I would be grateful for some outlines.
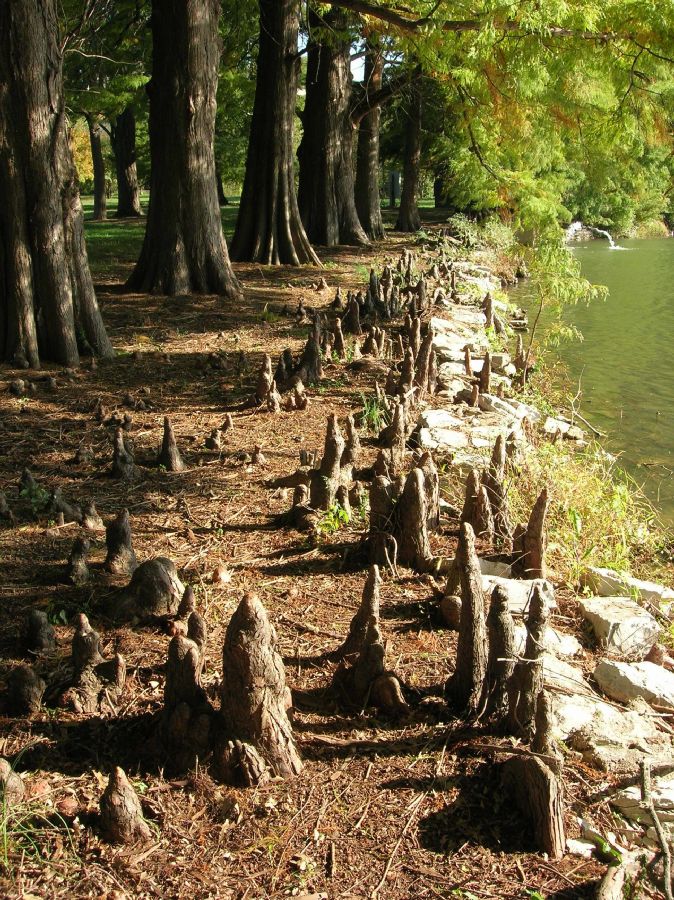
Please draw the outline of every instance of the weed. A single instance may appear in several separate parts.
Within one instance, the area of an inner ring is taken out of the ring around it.
[[[276,323],[279,319],[279,315],[274,311],[270,309],[268,303],[266,303],[260,314],[260,321],[271,324]]]
[[[10,803],[3,797],[0,803],[0,867],[12,880],[20,869],[26,856],[34,861],[47,860],[59,849],[62,855],[65,844],[66,852],[70,851],[75,860],[79,861],[74,846],[72,833],[66,821],[55,810],[46,816],[43,805],[29,801]]]
[[[362,425],[366,427],[370,433],[378,433],[388,422],[389,417],[388,413],[376,395],[368,397],[361,392],[361,401],[363,405],[363,410],[360,417]]]
[[[582,451],[542,441],[532,445],[523,464],[523,471],[509,484],[509,498],[515,521],[526,521],[535,500],[543,486],[547,484],[550,501],[547,518],[548,530],[548,553],[552,567],[568,584],[576,584],[583,569],[590,565],[607,567],[620,571],[633,571],[639,575],[655,578],[661,565],[661,544],[654,510],[640,492],[638,487],[597,444],[592,443]]]
[[[50,499],[50,494],[45,488],[38,484],[33,484],[35,485],[22,488],[20,492],[20,496],[28,501],[31,506],[33,514],[43,511],[48,506]]]
[[[325,535],[334,534],[344,525],[349,524],[350,518],[345,509],[338,503],[334,503],[324,513],[318,524],[318,529],[321,534]]]

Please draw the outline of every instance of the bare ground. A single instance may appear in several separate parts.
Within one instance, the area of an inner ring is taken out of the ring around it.
[[[244,302],[235,310],[210,297],[167,298],[128,295],[117,284],[100,284],[98,293],[118,355],[115,361],[67,374],[55,369],[56,392],[41,381],[25,401],[0,393],[0,483],[20,521],[1,530],[0,679],[16,665],[19,624],[30,608],[45,609],[58,624],[58,651],[37,663],[42,674],[53,673],[69,655],[73,613],[84,610],[104,638],[105,653],[122,652],[131,673],[120,705],[106,716],[81,716],[48,708],[30,720],[0,718],[0,750],[24,775],[31,799],[18,819],[5,811],[0,837],[1,893],[19,897],[144,897],[255,898],[297,896],[409,898],[441,897],[520,898],[537,891],[547,898],[592,898],[604,866],[572,856],[553,864],[532,850],[531,835],[500,791],[496,762],[504,757],[484,750],[491,738],[453,718],[441,698],[442,686],[451,669],[456,637],[441,627],[428,581],[408,573],[386,578],[382,590],[382,623],[388,644],[387,663],[399,673],[412,699],[412,712],[404,721],[390,722],[371,711],[345,711],[327,691],[335,665],[326,657],[342,640],[361,594],[365,572],[356,550],[367,522],[358,517],[314,547],[301,534],[276,527],[272,517],[288,508],[291,499],[265,486],[268,479],[295,470],[299,448],[321,448],[327,414],[358,412],[374,378],[353,373],[343,364],[327,365],[323,384],[311,389],[308,410],[277,415],[250,410],[233,412],[235,424],[222,455],[203,450],[203,439],[251,391],[262,354],[301,348],[306,336],[282,310],[286,303],[293,312],[301,295],[309,306],[328,305],[339,282],[345,289],[362,286],[372,257],[365,252],[343,253],[323,272],[331,288],[315,291],[316,271],[238,266],[246,288]],[[65,496],[82,504],[93,498],[106,522],[125,506],[129,507],[138,560],[164,555],[174,560],[184,582],[193,585],[209,630],[205,682],[213,700],[217,695],[224,627],[245,590],[258,592],[276,626],[294,700],[294,726],[305,767],[292,783],[274,782],[262,789],[238,790],[212,781],[207,766],[172,779],[154,742],[155,718],[161,708],[168,633],[160,629],[115,627],[105,613],[121,580],[103,574],[104,536],[94,540],[91,583],[80,589],[61,584],[63,566],[79,527],[33,519],[27,501],[18,499],[18,478],[25,465],[46,488],[61,487]],[[156,836],[150,845],[119,849],[102,842],[97,825],[98,799],[113,765],[123,765],[138,790]],[[96,422],[92,410],[98,398],[113,410],[128,392],[149,407],[133,411],[131,438],[143,477],[131,486],[110,479],[111,431]],[[607,778],[570,755],[566,770],[568,831],[577,834],[576,814],[591,802],[594,821],[611,828],[611,815],[601,795]],[[160,444],[163,415],[170,415],[187,468],[175,475],[150,467]],[[236,458],[259,443],[268,465],[252,468]],[[457,535],[444,531],[434,538],[435,553],[451,552]],[[92,462],[80,466],[71,462],[79,446],[92,451]],[[4,369],[3,380],[47,375]],[[218,353],[223,369],[208,365],[209,353]],[[224,567],[224,581],[211,581],[216,567]],[[365,451],[372,459],[375,447],[364,434]]]

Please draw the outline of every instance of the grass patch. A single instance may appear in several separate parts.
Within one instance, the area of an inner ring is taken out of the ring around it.
[[[518,473],[509,486],[509,496],[514,522],[525,522],[541,489],[547,484],[550,501],[548,515],[548,551],[550,565],[561,580],[575,586],[583,569],[588,565],[603,566],[649,578],[661,577],[667,553],[667,542],[655,511],[641,493],[637,485],[597,443],[590,443],[586,449],[579,451],[564,443],[555,444],[542,440],[530,447]]]

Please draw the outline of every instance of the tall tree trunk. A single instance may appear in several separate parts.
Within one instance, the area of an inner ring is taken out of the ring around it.
[[[102,357],[113,354],[96,301],[84,243],[82,210],[68,137],[62,86],[62,55],[59,44],[56,0],[14,0],[0,3],[0,209],[0,357],[4,359],[24,359],[37,368],[41,357],[71,366],[79,363],[78,339]]]
[[[300,217],[295,190],[293,132],[299,63],[297,48],[299,24],[299,0],[260,0],[260,33],[256,90],[244,183],[236,229],[231,248],[232,258],[271,264],[281,263],[295,265],[319,262],[311,246]]]
[[[374,240],[383,239],[384,230],[379,192],[379,136],[381,112],[379,106],[375,106],[360,122],[358,137],[356,181],[355,191],[357,212],[361,222],[369,238]],[[383,57],[380,49],[376,43],[368,42],[365,59],[364,76],[365,88],[368,94],[372,93],[380,89],[382,85]]]
[[[115,157],[118,199],[115,218],[140,217],[142,213],[136,163],[136,136],[135,119],[133,110],[129,105],[116,119],[112,127],[111,141]]]
[[[87,122],[92,156],[94,180],[94,199],[93,220],[98,221],[107,219],[107,202],[105,176],[105,166],[102,149],[100,123],[92,116],[87,116]]]
[[[213,147],[218,69],[221,48],[218,30],[220,7],[218,0],[152,0],[153,63],[148,92],[150,100],[151,189],[145,237],[140,257],[128,283],[130,289],[170,294],[197,292],[218,294],[233,298],[240,297],[240,288],[231,267],[222,228],[217,193]]]
[[[307,56],[306,98],[303,121],[303,136],[298,151],[300,165],[298,199],[301,216],[309,239],[314,243],[327,246],[342,244],[368,245],[369,241],[356,212],[353,158],[353,126],[350,110],[352,96],[350,62],[350,39],[343,36],[346,29],[346,18],[340,10],[333,10],[321,18],[311,11],[309,21],[313,34],[324,33],[317,39],[309,40]],[[326,25],[333,30],[327,38]]]
[[[413,82],[410,88],[410,97],[404,157],[403,176],[403,182],[398,219],[396,225],[396,230],[410,232],[419,230],[421,226],[421,221],[417,203],[420,176],[422,99],[420,86],[417,82]]]
[[[222,176],[220,169],[216,166],[216,186],[217,190],[218,202],[220,206],[229,205],[229,200],[225,194]]]

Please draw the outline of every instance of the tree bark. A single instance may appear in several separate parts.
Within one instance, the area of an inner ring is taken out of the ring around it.
[[[84,243],[82,211],[68,135],[62,84],[62,53],[59,46],[56,0],[16,0],[0,4],[0,211],[0,359],[24,359],[37,368],[42,357],[71,367],[79,363],[79,345],[101,356],[114,355],[96,301]]]
[[[422,100],[420,85],[415,80],[410,87],[410,102],[408,116],[409,120],[406,135],[403,171],[403,182],[398,219],[396,223],[396,231],[414,232],[421,228],[421,221],[417,203],[417,198],[419,186],[421,151],[421,134]]]
[[[117,117],[112,127],[111,141],[115,157],[118,199],[115,218],[139,217],[143,215],[140,201],[140,194],[136,164],[136,137],[135,120],[133,109],[129,106]]]
[[[345,35],[346,17],[340,10],[333,10],[322,17],[310,11],[309,22],[313,35],[308,44],[306,90],[303,136],[298,150],[299,166],[298,204],[309,241],[329,247],[339,244],[368,245],[369,241],[356,212],[353,158],[353,122],[351,117],[352,79],[350,68],[350,39]],[[329,39],[320,35],[321,29],[325,35],[326,26],[334,30]]]
[[[105,220],[107,216],[107,202],[105,178],[105,166],[102,149],[100,123],[92,116],[87,116],[87,121],[92,157],[94,180],[94,199],[93,220],[98,221]]]
[[[319,264],[306,233],[300,217],[295,187],[293,133],[299,62],[297,47],[299,24],[299,0],[260,0],[260,35],[256,90],[244,183],[236,229],[231,249],[233,259],[260,262],[264,264]]]
[[[379,192],[379,138],[381,113],[379,106],[375,106],[370,112],[361,119],[358,135],[356,181],[356,206],[359,218],[369,238],[373,240],[384,239],[384,229]],[[366,91],[369,95],[382,87],[383,55],[375,42],[368,42],[365,60],[364,78]]]
[[[150,199],[144,243],[138,263],[128,282],[129,289],[175,295],[193,292],[217,294],[233,299],[240,297],[240,288],[232,270],[223,233],[218,202],[213,148],[218,70],[221,49],[218,28],[220,5],[216,0],[152,0],[153,63],[148,92],[150,99],[150,146],[152,167]]]

